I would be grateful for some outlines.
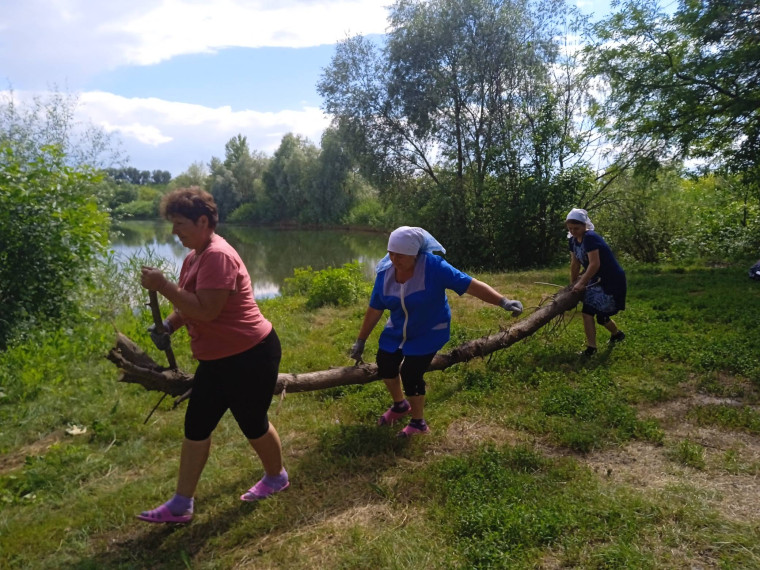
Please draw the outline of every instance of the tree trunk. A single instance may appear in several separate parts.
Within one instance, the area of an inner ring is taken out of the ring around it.
[[[449,352],[436,355],[428,370],[443,370],[455,364],[468,361],[477,357],[482,357],[509,346],[532,334],[558,316],[575,307],[581,298],[581,294],[573,293],[568,286],[551,297],[551,302],[545,303],[528,316],[518,321],[508,329],[463,343]],[[159,365],[146,354],[130,339],[118,332],[116,346],[110,350],[107,356],[122,372],[119,382],[138,383],[148,390],[160,391],[170,395],[180,397],[175,404],[186,396],[192,384],[192,375],[177,369],[171,369]],[[362,364],[300,374],[280,372],[274,393],[312,391],[339,386],[368,383],[379,379],[376,364]]]

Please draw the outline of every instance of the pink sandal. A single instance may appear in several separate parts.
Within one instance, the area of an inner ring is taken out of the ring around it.
[[[289,480],[285,485],[279,489],[275,489],[265,483],[263,479],[259,481],[245,493],[239,497],[241,500],[247,502],[255,502],[259,500],[265,499],[276,493],[283,491],[290,486]]]
[[[382,414],[378,420],[377,424],[378,426],[393,425],[397,421],[407,415],[411,413],[411,406],[408,406],[406,410],[401,412],[395,412],[391,406],[386,412]]]
[[[165,504],[163,504],[155,509],[147,511],[145,511],[138,515],[136,515],[139,520],[152,523],[189,523],[193,517],[192,513],[180,515],[174,515]]]

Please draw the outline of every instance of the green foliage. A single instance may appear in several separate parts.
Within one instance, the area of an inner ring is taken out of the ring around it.
[[[29,101],[20,103],[12,89],[0,92],[0,144],[10,145],[19,163],[29,163],[45,157],[49,148],[55,148],[66,160],[67,165],[76,167],[84,165],[97,169],[105,168],[122,160],[118,143],[113,136],[101,128],[88,123],[82,124],[75,121],[79,103],[77,96],[59,90],[56,85],[43,96],[35,96]]]
[[[287,278],[285,280],[281,291],[283,295],[288,296],[296,295],[307,296],[309,291],[317,273],[309,266],[302,268],[295,268],[293,272],[293,277]]]
[[[705,448],[701,445],[684,439],[679,442],[674,449],[671,450],[670,455],[673,460],[683,465],[695,468],[701,470],[705,468]]]
[[[225,157],[223,161],[215,157],[210,160],[210,174],[207,179],[201,165],[192,166],[183,178],[190,182],[204,181],[208,187],[208,191],[213,195],[219,211],[220,220],[226,220],[231,213],[243,204],[248,203],[258,204],[263,198],[263,192],[261,184],[262,175],[269,165],[269,159],[261,153],[249,149],[247,138],[239,134],[227,142],[225,146]]]
[[[345,306],[356,302],[367,297],[371,286],[366,280],[359,262],[345,263],[341,268],[329,268],[319,271],[314,271],[311,267],[303,268],[295,268],[293,278],[286,278],[283,288],[283,295],[301,295],[307,298],[306,306],[312,309],[327,305]]]
[[[0,211],[0,282],[0,347],[4,346],[12,336],[48,319],[59,319],[76,310],[71,303],[72,295],[77,288],[84,286],[90,265],[107,243],[108,216],[98,210],[91,188],[99,180],[93,172],[85,168],[74,168],[67,165],[65,157],[57,147],[45,147],[43,156],[28,162],[23,162],[10,145],[0,143],[0,202],[5,205]]]
[[[208,171],[205,164],[202,162],[194,162],[183,172],[171,180],[168,184],[168,189],[173,190],[177,188],[185,188],[195,186],[205,188],[208,176]]]
[[[136,200],[117,206],[113,211],[113,216],[116,218],[127,218],[147,220],[156,219],[159,215],[155,201],[151,200]]]
[[[715,426],[728,429],[745,431],[755,435],[760,434],[760,414],[752,408],[747,406],[711,405],[701,405],[694,408],[689,411],[689,417],[694,420],[700,425],[707,426]]]
[[[116,182],[108,178],[106,178],[96,185],[95,191],[100,204],[112,210],[123,204],[136,200],[138,196],[137,187],[127,182]]]
[[[356,227],[368,227],[380,229],[384,229],[397,227],[399,224],[395,223],[392,216],[389,211],[391,209],[384,207],[378,199],[373,197],[369,197],[358,201],[348,212],[342,220],[345,224]]]
[[[570,463],[549,460],[524,447],[502,449],[486,448],[469,456],[443,459],[428,478],[445,508],[439,522],[448,527],[460,546],[469,568],[524,568],[538,565],[545,548],[551,547],[564,551],[566,556],[579,549],[585,541],[603,540],[611,547],[620,548],[635,538],[645,522],[663,518],[663,512],[653,504],[637,503],[622,496],[601,497],[594,492],[595,483],[587,473]],[[651,556],[640,551],[635,558],[628,558],[626,567],[649,566],[652,562]]]
[[[621,441],[636,438],[658,442],[662,439],[662,432],[656,425],[638,419],[635,410],[621,399],[613,381],[601,375],[589,375],[581,380],[578,385],[574,386],[563,383],[552,383],[545,388],[541,403],[541,411],[556,420],[550,423],[552,430],[563,444],[577,451],[586,452],[605,446],[605,439],[611,437]]]
[[[610,186],[607,193],[608,204],[599,209],[599,214],[594,216],[594,223],[616,253],[638,261],[653,263],[673,257],[672,243],[676,240],[691,239],[695,223],[704,215],[704,211],[695,211],[694,204],[689,204],[684,194],[685,183],[676,168],[663,168],[652,176],[633,173],[621,175]]]
[[[119,168],[109,168],[105,169],[106,175],[112,180],[122,184],[128,184],[142,186],[151,184],[156,185],[165,185],[169,183],[171,179],[171,175],[169,171],[157,170],[149,171],[145,170],[141,171],[134,167],[123,167]]]
[[[260,207],[258,203],[244,203],[231,212],[228,217],[228,221],[234,223],[256,222],[259,218]]]
[[[618,11],[594,26],[600,42],[588,46],[589,70],[607,80],[610,89],[600,107],[600,120],[608,122],[609,132],[618,145],[636,147],[635,153],[661,158],[675,151],[684,156],[704,157],[710,160],[720,157],[735,169],[750,174],[757,189],[757,150],[760,139],[760,72],[756,64],[760,56],[756,33],[758,6],[755,0],[682,1],[672,14],[666,14],[661,4],[647,0],[629,0],[620,3]]]
[[[340,43],[318,86],[341,139],[345,140],[364,175],[380,186],[384,203],[405,223],[424,226],[438,236],[444,236],[455,263],[469,267],[510,267],[544,263],[556,259],[563,215],[575,201],[579,180],[585,184],[589,174],[581,153],[590,132],[581,132],[572,116],[582,112],[581,101],[588,87],[570,50],[563,53],[557,39],[581,31],[577,12],[559,0],[535,4],[439,0],[428,2],[397,2],[390,8],[390,28],[383,46],[358,35]]]

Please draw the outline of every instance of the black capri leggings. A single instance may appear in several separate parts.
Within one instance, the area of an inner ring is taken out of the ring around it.
[[[195,374],[185,418],[184,432],[187,440],[200,441],[208,439],[226,411],[230,409],[241,430],[248,439],[256,439],[266,434],[269,427],[267,411],[271,403],[278,376],[281,348],[279,339],[274,329],[265,339],[247,351],[229,357],[208,361],[200,361]]]
[[[405,396],[415,396],[426,395],[426,385],[423,377],[436,353],[424,355],[403,355],[402,349],[392,353],[379,349],[377,355],[378,372],[381,378],[386,379],[394,378],[400,374]]]

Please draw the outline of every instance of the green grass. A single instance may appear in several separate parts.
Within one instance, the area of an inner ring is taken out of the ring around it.
[[[162,503],[174,490],[184,406],[173,411],[168,397],[145,425],[144,420],[161,395],[117,381],[119,372],[103,357],[112,346],[114,326],[141,344],[160,363],[164,354],[150,348],[147,313],[72,324],[70,330],[38,335],[0,355],[0,568],[296,568],[760,568],[759,518],[732,513],[724,488],[752,488],[760,463],[747,442],[760,431],[757,408],[760,378],[760,287],[747,279],[743,267],[714,268],[630,266],[628,309],[615,319],[628,336],[622,344],[606,347],[607,332],[598,327],[600,353],[584,362],[575,355],[584,345],[581,316],[572,312],[525,340],[486,358],[427,375],[430,436],[410,441],[397,440],[393,428],[377,428],[374,422],[389,402],[381,382],[285,396],[274,401],[269,415],[281,436],[293,488],[267,502],[243,505],[237,496],[259,478],[262,471],[231,417],[225,417],[215,433],[210,458],[197,493],[195,521],[186,527],[149,526],[134,519],[135,513]],[[352,364],[346,354],[358,331],[366,303],[309,310],[303,297],[287,297],[261,302],[264,313],[275,325],[283,343],[282,372],[304,372]],[[497,331],[511,322],[504,311],[452,293],[453,345]],[[546,270],[477,276],[531,309],[555,289],[535,282],[565,283],[567,267]],[[632,446],[660,460],[656,471],[625,478],[626,462],[614,463],[616,454]],[[173,346],[182,370],[193,371],[186,334],[181,331]],[[677,427],[713,433],[709,444]],[[366,361],[373,359],[379,326],[367,344]],[[82,435],[66,434],[71,425],[88,428]]]

